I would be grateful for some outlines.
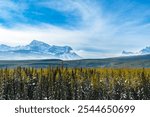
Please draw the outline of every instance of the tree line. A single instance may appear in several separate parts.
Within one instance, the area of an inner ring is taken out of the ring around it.
[[[150,99],[150,69],[132,68],[118,68],[120,69],[112,68],[71,68],[57,67],[37,68],[39,69],[27,67],[29,68],[16,67],[12,69],[10,68],[0,69],[0,99],[3,100],[146,100]]]

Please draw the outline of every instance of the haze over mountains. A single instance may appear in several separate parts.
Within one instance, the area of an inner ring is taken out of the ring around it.
[[[82,58],[80,56],[75,53],[71,47],[67,46],[58,46],[52,45],[52,46],[46,43],[40,41],[34,40],[29,44],[24,46],[19,46],[13,47],[2,44],[0,46],[0,59],[3,60],[19,60],[36,59],[58,59],[69,60]]]

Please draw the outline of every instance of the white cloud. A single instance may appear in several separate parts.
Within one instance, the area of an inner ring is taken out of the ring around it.
[[[48,24],[42,24],[35,26],[20,24],[16,25],[15,27],[10,29],[0,26],[0,43],[12,45],[24,45],[30,43],[34,39],[40,40],[46,42],[50,44],[61,45],[68,45],[75,49],[78,54],[84,57],[92,58],[95,57],[102,57],[115,56],[123,50],[131,50],[136,51],[147,46],[150,42],[150,38],[149,34],[150,30],[150,24],[140,24],[141,20],[135,20],[132,15],[126,19],[121,19],[122,23],[118,24],[117,21],[119,22],[120,18],[121,18],[119,14],[106,14],[101,7],[101,5],[96,3],[89,0],[84,1],[80,0],[75,1],[73,0],[67,1],[69,0],[61,0],[62,2],[54,0],[50,1],[36,3],[39,5],[57,10],[61,12],[70,12],[76,15],[80,20],[80,25],[81,26],[69,29],[56,26]],[[101,52],[97,52],[87,51],[86,48],[95,48],[101,50],[105,49],[112,52],[105,53]],[[13,11],[17,12],[19,8],[16,5],[9,1],[9,7],[11,6]],[[6,6],[1,4],[0,8],[4,8],[3,12],[1,9],[2,13],[12,17],[9,13],[11,12],[5,13]],[[122,9],[121,13],[123,13],[123,10],[126,11],[126,9]],[[144,16],[144,12],[142,15]]]
[[[23,13],[26,8],[27,10],[27,5],[24,3],[18,2],[20,3],[16,3],[11,0],[0,0],[0,18],[6,20],[6,21],[11,20],[17,20],[14,18],[18,18],[25,19],[25,18],[22,13]]]
[[[81,42],[85,40],[83,40],[79,39],[85,36],[84,33],[75,30],[75,31],[64,29],[57,27],[49,25],[45,26],[42,25],[37,27],[30,26],[18,25],[17,28],[13,29],[9,29],[2,27],[0,27],[0,33],[1,37],[0,42],[3,43],[12,45],[26,44],[33,40],[34,39],[40,40],[46,42],[50,44],[62,45],[66,44],[69,45],[73,45],[73,44],[77,45],[79,43],[83,43]]]
[[[109,53],[111,52],[107,53],[95,52],[94,52],[83,50],[78,50],[74,52],[78,53],[78,55],[88,59],[101,58],[115,57],[117,57],[121,55],[121,53]]]

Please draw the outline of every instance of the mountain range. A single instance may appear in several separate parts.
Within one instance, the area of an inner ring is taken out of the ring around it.
[[[3,60],[18,60],[35,59],[58,59],[69,60],[82,58],[80,56],[76,54],[70,46],[60,46],[50,45],[41,41],[34,40],[29,44],[24,46],[20,46],[12,47],[7,45],[1,44],[0,47],[0,59]]]
[[[134,52],[122,51],[122,55],[145,55],[150,54],[150,46],[148,47],[147,47],[137,52]]]
[[[55,59],[70,60],[81,59],[81,57],[73,51],[73,49],[69,46],[62,46],[50,45],[44,42],[36,40],[33,40],[32,42],[27,45],[23,46],[18,46],[12,47],[7,45],[1,44],[0,47],[0,60],[21,60],[38,59]],[[133,52],[123,51],[122,54],[124,56],[130,56],[141,55],[145,55],[150,54],[150,47],[147,47],[137,52]]]

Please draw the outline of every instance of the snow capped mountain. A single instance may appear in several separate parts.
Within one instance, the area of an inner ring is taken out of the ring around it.
[[[139,52],[142,54],[150,54],[150,47],[147,47],[143,49]]]
[[[71,47],[67,46],[56,46],[54,45],[52,46],[46,43],[39,41],[35,40],[34,39],[31,43],[25,46],[20,46],[12,47],[2,44],[0,46],[0,58],[3,59],[11,59],[9,58],[14,59],[68,59],[66,60],[71,59],[80,59],[81,57],[76,54]]]
[[[138,52],[130,52],[124,51],[123,50],[122,55],[143,55],[150,54],[150,47],[147,47],[143,49]]]

